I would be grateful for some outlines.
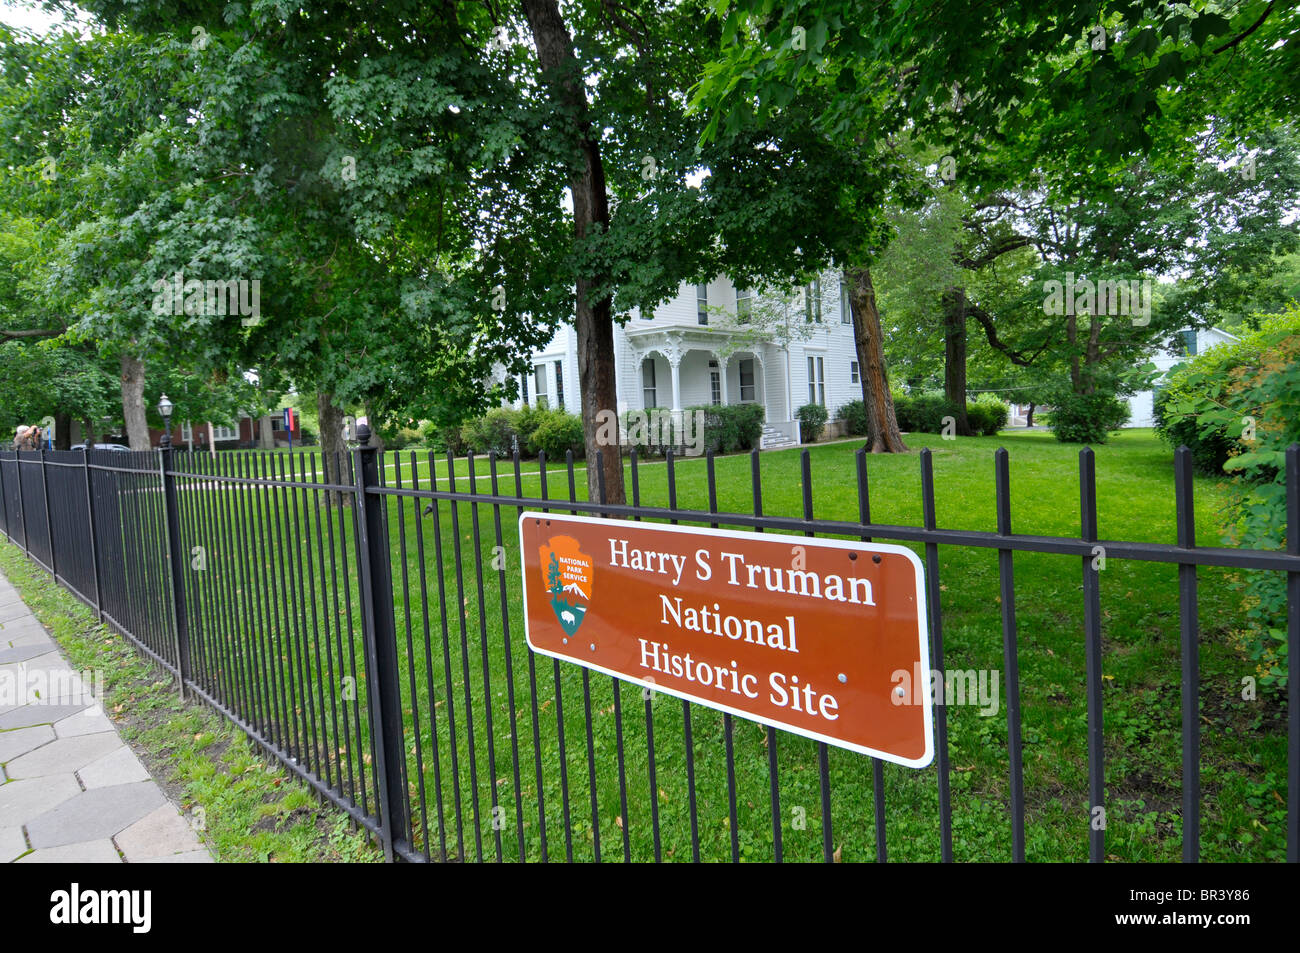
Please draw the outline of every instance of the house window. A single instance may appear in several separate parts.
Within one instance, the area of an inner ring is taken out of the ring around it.
[[[747,323],[752,309],[752,291],[748,289],[736,288],[736,306],[738,323]]]
[[[716,406],[722,404],[721,393],[721,382],[720,371],[716,369],[710,369],[711,403]]]
[[[527,375],[520,375],[522,403],[526,406],[529,402],[529,383]]]
[[[1186,330],[1181,332],[1182,341],[1183,340],[1185,355],[1190,357],[1197,355],[1197,332],[1194,330]]]
[[[841,279],[840,284],[840,301],[841,323],[847,325],[852,325],[852,320],[851,303],[849,297],[849,290],[847,282]]]
[[[554,362],[556,377],[556,404],[558,408],[563,409],[565,405],[564,390],[563,360],[558,360]]]
[[[822,357],[808,356],[808,373],[809,403],[825,405],[824,361]]]
[[[270,414],[271,426],[272,432],[282,432],[284,428],[283,414]]]
[[[699,325],[708,325],[708,310],[707,285],[703,284],[696,285],[697,301],[697,320]]]
[[[643,390],[644,408],[649,409],[657,407],[656,393],[655,362],[653,358],[648,358],[643,363]]]
[[[851,383],[860,383],[860,367],[858,361],[850,361]]]
[[[192,426],[190,422],[187,422],[182,425],[181,432],[181,439],[185,442],[192,442],[193,438],[192,431]]]
[[[804,293],[804,303],[807,323],[822,323],[822,306],[820,292],[820,279],[818,278],[806,287]]]
[[[754,363],[754,359],[743,359],[738,362],[740,385],[740,398],[742,402],[754,402],[756,398]]]
[[[238,439],[238,433],[234,428],[214,425],[213,430],[213,441],[229,441]]]
[[[536,393],[536,401],[538,406],[543,408],[548,406],[547,389],[547,366],[544,364],[537,364],[534,369]]]

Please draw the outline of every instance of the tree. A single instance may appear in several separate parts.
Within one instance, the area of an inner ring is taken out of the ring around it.
[[[870,269],[865,267],[846,269],[843,279],[848,283],[856,350],[858,355],[863,396],[868,422],[868,448],[872,453],[909,451],[899,432],[888,376],[884,351],[884,334]]]

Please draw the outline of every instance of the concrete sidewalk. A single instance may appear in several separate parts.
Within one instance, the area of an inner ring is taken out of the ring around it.
[[[72,862],[76,863],[211,862],[211,857],[175,806],[170,802],[104,714],[90,684],[76,674],[7,579],[0,572],[0,863]]]

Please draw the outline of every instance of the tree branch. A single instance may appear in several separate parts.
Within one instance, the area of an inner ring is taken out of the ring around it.
[[[972,317],[982,326],[990,346],[1003,353],[1014,364],[1024,367],[1030,366],[1037,357],[1043,353],[1051,343],[1051,335],[1046,339],[1042,346],[1027,357],[1021,352],[1016,351],[998,338],[992,318],[983,308],[967,299],[967,315]]]
[[[55,330],[47,329],[0,329],[0,340],[54,338],[64,334],[67,328]]]
[[[1212,55],[1216,55],[1236,46],[1247,38],[1261,26],[1271,13],[1274,6],[1275,0],[1270,0],[1267,6],[1255,23],[1238,36],[1212,51]]]

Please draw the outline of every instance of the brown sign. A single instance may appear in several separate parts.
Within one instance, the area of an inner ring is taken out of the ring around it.
[[[907,766],[924,767],[933,758],[932,695],[905,689],[914,673],[929,672],[922,566],[917,556],[905,547],[528,512],[520,520],[527,642],[534,651],[600,671],[723,711]]]

